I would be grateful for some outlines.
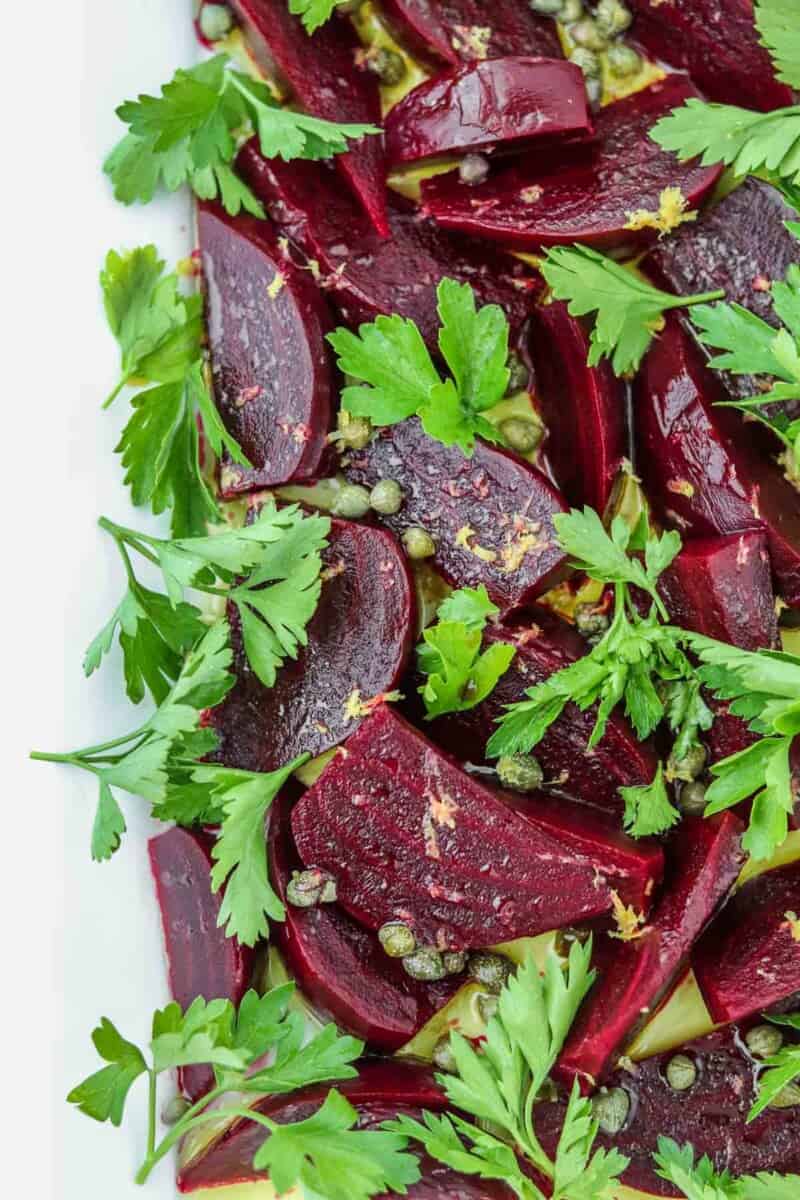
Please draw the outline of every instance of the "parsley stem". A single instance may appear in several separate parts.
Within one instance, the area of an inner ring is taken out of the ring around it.
[[[247,1107],[228,1107],[217,1109],[208,1108],[211,1102],[228,1090],[224,1087],[217,1087],[199,1100],[173,1127],[156,1147],[149,1148],[147,1156],[136,1174],[135,1181],[139,1184],[145,1183],[154,1167],[189,1130],[211,1121],[218,1121],[222,1118],[235,1116],[261,1124],[271,1132],[275,1127],[275,1123],[255,1110]]]
[[[140,532],[117,524],[105,516],[101,516],[98,520],[98,526],[110,534],[120,547],[125,542],[155,565],[160,565],[156,556],[143,542],[157,542],[162,539],[151,538],[147,535]]]
[[[94,767],[89,760],[104,754],[108,751],[127,744],[143,736],[148,731],[147,724],[126,735],[97,745],[65,753],[55,753],[35,751],[30,751],[29,758],[33,760],[76,765],[88,770],[94,771]]]
[[[717,290],[688,296],[676,297],[676,303],[669,306],[671,307],[688,307],[694,305],[716,301],[725,299],[726,294],[724,290]]]
[[[155,1149],[156,1127],[157,1076],[155,1069],[151,1068],[148,1071],[148,1123],[147,1146],[147,1157],[151,1157]]]
[[[102,410],[107,410],[116,398],[128,383],[128,378],[124,375],[103,403]]]

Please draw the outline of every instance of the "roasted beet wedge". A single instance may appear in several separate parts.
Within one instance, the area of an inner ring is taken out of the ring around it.
[[[534,308],[531,332],[531,349],[535,367],[536,402],[547,429],[544,451],[555,478],[569,503],[575,506],[589,505],[602,514],[607,506],[617,472],[624,457],[629,454],[629,434],[626,417],[628,386],[615,376],[607,359],[594,367],[588,366],[589,339],[583,324],[569,314],[566,303],[555,302]]]
[[[776,588],[790,605],[800,605],[800,495],[770,456],[771,443],[762,444],[759,427],[743,421],[740,413],[714,404],[727,398],[719,382],[705,364],[699,348],[677,319],[671,317],[645,357],[635,388],[635,426],[639,468],[648,497],[661,518],[678,527],[685,536],[703,537],[762,529],[767,537]]]
[[[230,613],[237,683],[222,704],[210,711],[210,722],[221,740],[215,757],[229,767],[269,772],[304,752],[315,756],[338,744],[356,729],[361,716],[385,693],[393,689],[404,671],[415,624],[415,599],[405,559],[391,534],[371,527],[334,520],[325,557],[322,597],[307,630],[308,644],[295,662],[285,662],[272,689],[265,688],[248,667],[235,612]]]
[[[331,325],[326,303],[307,272],[300,270],[281,251],[270,223],[245,216],[230,217],[221,206],[204,202],[199,206],[198,223],[215,400],[227,428],[239,442],[253,469],[233,465],[226,452],[221,466],[221,491],[225,497],[284,482],[306,480],[318,473],[324,455],[329,424],[332,368],[324,337]]]
[[[661,0],[631,0],[630,6],[637,15],[631,33],[651,53],[673,66],[687,70],[699,88],[712,100],[766,111],[793,104],[791,88],[777,81],[769,53],[761,43],[753,18],[753,0],[680,0],[674,3]]]
[[[512,0],[496,0],[489,11],[482,0],[383,0],[381,7],[403,42],[425,59],[453,64],[509,55],[537,55],[549,57],[562,57],[562,51],[554,22],[531,12],[528,6]]]
[[[340,902],[360,923],[375,930],[389,920],[400,919],[414,928],[419,944],[456,949],[479,947],[542,932],[609,910],[613,888],[645,904],[662,868],[659,849],[620,846],[609,839],[597,840],[582,827],[579,809],[565,818],[535,798],[489,791],[385,705],[368,718],[293,810],[292,829],[302,861],[334,873]]]
[[[505,610],[521,605],[547,590],[564,570],[565,558],[555,539],[553,516],[567,507],[558,492],[540,471],[513,455],[478,441],[473,458],[466,458],[458,447],[448,448],[426,435],[416,417],[379,431],[366,448],[351,454],[346,469],[349,480],[371,487],[382,478],[397,480],[405,496],[399,513],[381,518],[396,534],[414,526],[424,526],[436,543],[435,567],[456,586],[484,584],[495,602]]]
[[[463,977],[450,977],[438,983],[416,982],[404,971],[398,960],[386,956],[375,934],[358,925],[338,904],[323,904],[310,908],[296,908],[285,902],[286,889],[292,870],[303,868],[296,852],[290,828],[291,800],[285,793],[273,808],[269,835],[270,869],[274,887],[286,906],[286,920],[273,926],[273,938],[282,951],[291,974],[316,1010],[332,1018],[338,1026],[381,1050],[394,1051],[410,1040],[435,1012],[445,1005],[463,981]]]
[[[178,826],[149,840],[148,850],[162,921],[167,958],[170,994],[185,1009],[199,995],[207,1000],[225,998],[238,1005],[248,986],[252,967],[253,951],[240,945],[236,939],[227,937],[217,923],[222,896],[211,891],[211,838]],[[192,1102],[209,1090],[213,1082],[213,1072],[209,1066],[195,1066],[180,1070],[180,1084]]]
[[[527,265],[491,247],[477,245],[470,239],[446,233],[429,220],[395,201],[389,211],[391,237],[386,241],[378,237],[351,198],[338,188],[329,168],[316,162],[264,160],[252,140],[239,152],[238,167],[265,206],[271,217],[303,252],[347,324],[352,326],[373,321],[378,315],[397,313],[416,322],[429,345],[435,349],[439,321],[436,309],[436,287],[444,276],[471,283],[480,304],[496,303],[502,307],[510,323],[513,340],[527,320],[532,302],[543,287],[541,277]]]
[[[692,1143],[697,1157],[708,1154],[718,1171],[726,1169],[735,1175],[774,1171],[780,1174],[800,1172],[800,1107],[768,1108],[749,1125],[745,1119],[756,1097],[756,1065],[747,1052],[741,1031],[735,1026],[692,1041],[679,1049],[697,1065],[697,1081],[687,1090],[674,1090],[667,1081],[666,1068],[675,1050],[637,1062],[633,1070],[622,1067],[607,1079],[608,1086],[624,1090],[630,1099],[629,1115],[622,1130],[612,1136],[599,1132],[597,1146],[613,1147],[631,1159],[622,1179],[628,1185],[661,1196],[684,1196],[656,1174],[652,1156],[657,1149],[659,1136],[668,1136],[680,1144]],[[546,1149],[553,1153],[562,1126],[566,1099],[555,1102],[544,1102],[536,1106],[536,1129]]]
[[[796,922],[800,912],[800,865],[799,861],[760,874],[744,886],[715,921],[695,948],[692,957],[692,964],[710,1013],[717,1023],[736,1021],[795,996],[800,1000],[800,939]]]
[[[357,67],[360,43],[351,25],[347,21],[329,20],[309,37],[298,16],[291,15],[285,0],[231,0],[231,5],[240,20],[248,43],[259,66],[268,74],[276,68],[304,109],[313,116],[341,123],[381,125],[381,109],[377,77],[366,69]],[[336,164],[377,231],[383,238],[389,235],[386,210],[386,171],[382,139],[375,135],[366,135],[347,154],[336,155]]]
[[[600,110],[595,119],[596,139],[589,146],[560,147],[548,153],[533,152],[519,165],[498,171],[481,185],[462,184],[456,171],[425,180],[422,186],[423,207],[441,226],[528,250],[563,243],[579,242],[606,248],[652,242],[657,234],[652,228],[635,231],[626,228],[634,211],[659,212],[660,192],[668,186],[679,186],[690,207],[695,209],[714,185],[720,173],[719,167],[703,168],[695,161],[680,165],[674,156],[660,149],[647,135],[655,122],[696,93],[686,76],[675,74]]]
[[[468,63],[418,85],[391,109],[385,120],[386,151],[390,162],[403,163],[451,153],[519,149],[534,140],[559,135],[583,136],[593,131],[582,71],[567,61],[526,57],[508,57]]]
[[[720,202],[706,209],[695,223],[687,224],[673,234],[657,243],[641,265],[659,286],[678,294],[692,294],[721,289],[725,291],[727,302],[738,303],[773,325],[778,325],[769,290],[769,283],[784,278],[791,264],[800,262],[800,242],[790,234],[784,223],[797,215],[772,186],[749,176],[744,182]],[[723,372],[722,376],[727,390],[736,397],[744,398],[758,393],[757,381],[752,377]]]
[[[587,1090],[604,1079],[638,1025],[660,1006],[686,962],[692,946],[734,884],[743,861],[739,838],[744,827],[735,815],[728,813],[712,818],[685,818],[672,838],[667,873],[661,895],[640,936],[628,941],[606,939],[599,947],[597,958],[600,976],[577,1018],[556,1066],[557,1079],[570,1084],[575,1077]]]
[[[438,718],[425,727],[432,738],[455,756],[482,764],[484,748],[506,706],[525,698],[525,692],[588,652],[586,643],[573,628],[544,608],[533,610],[511,626],[489,627],[485,636],[486,644],[511,643],[518,649],[512,664],[488,698],[474,708]],[[614,814],[617,827],[623,806],[618,787],[649,783],[658,765],[655,753],[649,745],[638,741],[626,719],[616,713],[611,716],[603,740],[590,752],[586,748],[595,720],[594,711],[582,712],[575,704],[569,704],[533,751],[545,771],[546,780],[582,802]]]

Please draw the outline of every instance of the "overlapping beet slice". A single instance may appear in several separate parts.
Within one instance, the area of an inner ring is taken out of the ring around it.
[[[398,535],[410,527],[425,527],[437,546],[432,562],[449,581],[459,586],[484,584],[495,602],[505,610],[524,603],[547,590],[564,571],[565,557],[556,540],[552,517],[567,508],[561,496],[541,472],[516,456],[478,441],[473,458],[466,458],[458,447],[449,448],[427,436],[416,418],[380,430],[364,449],[350,454],[345,470],[350,481],[370,487],[383,478],[395,479],[403,491],[403,504],[397,514],[380,517]]]
[[[654,229],[627,229],[632,213],[642,210],[658,214],[661,191],[667,187],[678,187],[692,209],[699,205],[718,179],[721,168],[699,166],[696,160],[682,164],[648,137],[649,131],[659,119],[697,93],[685,75],[675,74],[600,110],[595,119],[596,139],[589,145],[554,149],[550,154],[530,153],[520,165],[497,171],[477,187],[462,183],[455,171],[426,180],[422,186],[423,208],[443,226],[524,249],[536,249],[562,243],[579,242],[605,248],[652,242],[657,235]]]
[[[681,967],[686,964],[691,948],[735,882],[743,861],[739,840],[744,826],[732,812],[711,818],[685,818],[671,840],[668,867],[661,895],[640,936],[628,941],[606,939],[598,948],[599,978],[581,1010],[564,1047],[555,1071],[557,1079],[569,1083],[576,1077],[585,1089],[603,1080],[639,1024],[662,1004]]]
[[[312,35],[307,34],[299,17],[291,14],[285,0],[231,0],[231,6],[239,18],[249,45],[259,66],[269,75],[276,69],[288,84],[295,99],[313,116],[340,123],[381,125],[381,110],[377,76],[357,65],[360,43],[351,25],[344,20],[328,20]],[[335,156],[337,167],[359,201],[378,234],[385,237],[389,234],[386,210],[386,171],[382,141],[378,135],[366,135],[346,153]]]
[[[617,841],[595,839],[595,828],[584,827],[578,810],[565,817],[535,798],[490,791],[465,772],[386,705],[369,717],[294,809],[291,824],[302,862],[321,867],[336,875],[338,900],[362,924],[373,929],[398,918],[412,927],[420,944],[457,949],[485,946],[524,935],[531,935],[607,911],[612,905],[612,888],[645,906],[662,867],[658,847],[619,846]]]
[[[250,669],[243,648],[236,611],[230,612],[237,682],[222,704],[210,711],[209,721],[221,740],[214,757],[229,767],[269,772],[304,752],[316,756],[341,742],[355,730],[362,715],[400,680],[408,656],[415,622],[415,600],[406,561],[394,538],[383,530],[334,519],[324,561],[322,597],[307,629],[308,643],[296,661],[285,662],[272,689],[265,688]]]
[[[544,453],[560,488],[572,506],[588,505],[602,514],[608,504],[616,476],[623,459],[629,454],[630,437],[626,415],[628,404],[628,385],[616,376],[605,358],[595,367],[588,366],[589,337],[582,323],[570,315],[566,303],[555,302],[534,308],[531,329],[531,348],[535,366],[536,402],[547,429]]]
[[[248,142],[239,154],[236,164],[273,219],[304,254],[345,321],[352,326],[373,321],[378,315],[396,313],[415,321],[430,347],[435,349],[439,321],[436,309],[436,288],[442,277],[470,283],[480,304],[498,303],[510,321],[512,342],[528,319],[531,304],[542,288],[542,279],[531,267],[510,256],[461,236],[448,234],[397,198],[392,201],[388,216],[391,236],[386,241],[377,235],[352,199],[338,186],[329,166],[297,160],[287,163],[262,158],[254,141]]]
[[[631,34],[655,56],[672,65],[687,70],[697,85],[711,100],[765,111],[789,105],[793,103],[792,90],[777,80],[770,55],[760,41],[753,14],[753,0],[680,0],[674,3],[661,0],[630,0],[630,6],[637,15]]]
[[[233,465],[226,451],[222,458],[221,489],[225,497],[288,481],[307,480],[319,472],[324,457],[331,408],[332,366],[324,337],[332,325],[325,300],[307,273],[299,269],[281,250],[271,224],[245,215],[230,217],[220,205],[204,202],[198,208],[198,233],[206,295],[206,314],[216,403],[226,427],[238,441],[253,468]]]
[[[211,836],[176,827],[149,840],[148,850],[163,926],[171,996],[185,1009],[200,995],[207,1000],[225,998],[238,1005],[248,986],[253,963],[253,950],[240,945],[236,938],[226,937],[224,929],[217,924],[222,898],[211,891]],[[193,1102],[210,1089],[214,1078],[212,1068],[205,1066],[195,1066],[181,1069],[180,1081],[184,1091]]]
[[[706,366],[698,346],[676,318],[669,317],[664,332],[654,342],[644,360],[635,386],[635,426],[639,468],[649,498],[659,515],[686,535],[700,537],[762,529],[766,535],[777,589],[789,605],[800,605],[800,493],[789,483],[770,453],[772,443],[761,440],[761,427],[744,421],[737,411],[715,405],[726,398],[720,383]]]
[[[481,0],[383,0],[381,7],[404,43],[425,59],[453,64],[509,55],[529,54],[550,57],[561,57],[562,51],[554,22],[531,11],[527,5],[511,0],[495,0],[489,10]]]
[[[743,886],[695,947],[692,957],[692,965],[709,1011],[716,1022],[737,1021],[795,996],[800,1001],[800,927],[797,923],[800,912],[800,865],[800,860],[762,873]]]
[[[386,151],[390,163],[403,163],[452,153],[518,149],[535,140],[560,135],[578,137],[589,134],[593,128],[581,69],[564,60],[511,56],[469,63],[439,75],[417,86],[389,111],[385,121]]]

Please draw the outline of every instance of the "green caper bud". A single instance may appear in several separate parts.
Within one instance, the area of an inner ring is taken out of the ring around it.
[[[529,369],[519,355],[512,350],[507,357],[506,366],[509,371],[509,382],[506,389],[506,395],[512,395],[527,388],[529,381]]]
[[[493,994],[499,994],[507,982],[512,972],[512,962],[504,956],[486,951],[470,953],[467,967],[469,976]]]
[[[705,747],[697,743],[688,749],[687,753],[681,759],[675,759],[672,753],[669,757],[667,765],[667,773],[670,778],[691,782],[701,775],[705,766],[707,755]]]
[[[402,533],[402,541],[409,558],[418,560],[431,557],[435,554],[436,548],[434,540],[426,530],[419,526],[411,526]]]
[[[609,38],[614,38],[629,28],[633,19],[631,11],[619,0],[599,0],[595,10],[595,19],[602,34]]]
[[[562,23],[567,24],[577,21],[583,16],[584,12],[583,0],[562,0],[561,9],[559,14],[559,18]]]
[[[370,504],[373,510],[381,514],[390,515],[397,513],[403,504],[403,492],[399,484],[394,479],[381,479],[372,489],[369,498]]]
[[[208,42],[214,42],[224,37],[230,32],[234,25],[233,14],[226,4],[205,3],[199,13],[199,27],[202,35]]]
[[[291,906],[301,908],[310,908],[322,903],[330,903],[335,901],[337,896],[335,879],[329,874],[317,868],[310,868],[302,871],[293,871],[292,876],[286,887],[286,899]]]
[[[487,177],[489,173],[489,160],[480,154],[472,153],[464,156],[459,163],[459,177],[461,182],[467,185],[474,185],[482,183]]]
[[[337,419],[338,435],[338,441],[346,448],[356,450],[363,449],[369,442],[372,431],[371,423],[367,417],[354,416],[346,411],[341,409]]]
[[[370,70],[379,77],[381,83],[386,86],[393,86],[399,84],[405,77],[407,73],[406,61],[402,55],[391,49],[381,48],[367,59],[367,64]]]
[[[607,614],[599,610],[595,604],[584,601],[576,606],[574,617],[577,630],[588,639],[599,639],[607,632],[609,625],[609,619]]]
[[[677,800],[679,809],[686,815],[704,815],[706,804],[706,790],[705,786],[695,781],[685,783],[681,788]]]
[[[697,1068],[692,1059],[685,1055],[679,1054],[672,1057],[666,1065],[666,1077],[670,1087],[677,1091],[685,1091],[692,1087],[697,1077]]]
[[[793,1107],[800,1105],[800,1085],[793,1083],[789,1083],[782,1088],[773,1098],[769,1103],[769,1107],[781,1109]]]
[[[161,1120],[164,1125],[170,1126],[176,1124],[185,1114],[191,1106],[190,1102],[183,1095],[177,1094],[165,1103],[161,1113]]]
[[[531,10],[537,14],[554,17],[559,16],[562,8],[562,0],[529,0],[529,6]]]
[[[627,1092],[623,1088],[613,1087],[609,1089],[602,1089],[592,1100],[593,1117],[598,1123],[600,1130],[607,1134],[614,1135],[618,1133],[623,1129],[630,1110],[630,1099]]]
[[[524,418],[510,417],[501,422],[500,430],[510,448],[522,454],[529,454],[536,450],[542,440],[542,429],[535,421]]]
[[[433,1049],[432,1054],[432,1060],[435,1066],[445,1073],[457,1073],[457,1063],[452,1048],[449,1033],[439,1039]]]
[[[461,973],[465,968],[467,964],[467,955],[466,951],[448,951],[443,953],[442,958],[447,975],[455,975]]]
[[[413,953],[416,948],[416,939],[411,927],[399,921],[391,921],[384,924],[378,931],[378,938],[386,954],[391,957],[402,958]]]
[[[402,958],[402,966],[412,979],[428,982],[441,980],[447,975],[441,953],[433,948],[421,948]]]
[[[581,47],[577,47],[570,52],[569,60],[583,72],[586,81],[593,79],[600,80],[602,73],[601,61],[598,56],[592,51]]]
[[[570,27],[569,34],[577,46],[596,52],[605,49],[607,45],[607,40],[598,25],[592,18],[587,16]]]
[[[492,994],[480,994],[477,998],[477,1005],[478,1013],[482,1021],[486,1024],[495,1016],[498,1006],[498,999],[496,995]]]
[[[611,44],[607,52],[607,63],[612,74],[618,77],[628,77],[637,73],[641,69],[642,61],[638,53],[631,47],[622,42]]]
[[[370,508],[370,494],[367,488],[360,485],[347,484],[337,493],[331,509],[332,513],[337,516],[356,519],[363,517],[367,514]]]
[[[781,1032],[775,1025],[761,1024],[750,1029],[745,1036],[745,1041],[748,1049],[754,1057],[765,1059],[777,1054],[783,1044],[783,1036]]]
[[[497,763],[496,770],[499,781],[505,786],[517,791],[528,792],[537,790],[543,782],[544,774],[540,764],[534,756],[519,754],[510,756],[502,756]]]

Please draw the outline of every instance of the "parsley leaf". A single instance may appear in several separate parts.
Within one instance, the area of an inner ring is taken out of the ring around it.
[[[308,34],[312,34],[329,20],[338,5],[344,3],[344,0],[289,0],[289,10],[292,14],[301,16],[302,22]]]
[[[792,0],[757,0],[754,17],[763,44],[769,51],[775,65],[778,79],[796,89],[800,89],[800,29],[797,22],[797,8]]]
[[[710,1159],[705,1155],[695,1163],[693,1147],[689,1144],[681,1146],[671,1139],[661,1136],[658,1140],[658,1152],[653,1156],[658,1175],[680,1189],[688,1200],[737,1200],[737,1181],[726,1171],[717,1173]]]
[[[775,1098],[786,1086],[794,1082],[800,1075],[800,1043],[795,1042],[786,1044],[774,1055],[766,1059],[764,1065],[766,1069],[758,1075],[758,1096],[748,1114],[748,1123],[756,1118]],[[767,1017],[773,1024],[784,1025],[800,1032],[800,1013]]]
[[[786,1175],[779,1175],[773,1172],[760,1172],[755,1175],[742,1177],[738,1180],[739,1188],[739,1193],[736,1200],[795,1200],[800,1193],[800,1175],[796,1174]]]
[[[671,804],[666,790],[662,764],[659,762],[654,779],[646,785],[620,787],[619,791],[624,801],[625,807],[623,822],[626,831],[634,838],[644,837],[664,832],[680,820],[680,812]]]
[[[463,623],[470,630],[478,629],[483,630],[487,622],[497,617],[500,610],[490,599],[484,585],[480,584],[477,588],[463,587],[452,592],[442,601],[437,610],[437,619],[441,621],[455,621]]]
[[[122,1121],[126,1099],[131,1087],[138,1077],[147,1071],[147,1065],[140,1050],[124,1038],[107,1018],[102,1018],[100,1025],[92,1032],[92,1040],[101,1058],[109,1064],[88,1078],[70,1092],[67,1099],[86,1115],[100,1122],[109,1121],[118,1128]]]
[[[425,703],[428,720],[449,712],[464,711],[474,707],[489,695],[510,665],[515,653],[514,646],[504,643],[495,643],[481,653],[482,633],[488,618],[500,611],[490,601],[483,585],[478,589],[462,589],[453,593],[439,606],[437,623],[423,631],[423,641],[417,648],[417,661],[420,671],[429,677],[419,689]]]
[[[557,1200],[560,1196],[568,1200],[614,1200],[619,1177],[628,1164],[628,1159],[616,1150],[597,1149],[592,1155],[592,1150],[599,1126],[594,1118],[591,1099],[581,1096],[577,1079],[573,1084],[556,1153],[553,1197]]]

